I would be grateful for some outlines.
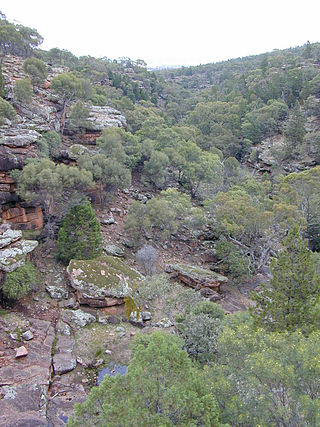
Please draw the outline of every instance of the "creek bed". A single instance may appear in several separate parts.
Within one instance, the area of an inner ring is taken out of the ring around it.
[[[97,385],[100,385],[102,381],[106,375],[113,376],[118,375],[116,374],[125,375],[127,371],[127,366],[125,365],[118,364],[114,362],[110,362],[106,367],[101,368],[98,372],[97,381]]]

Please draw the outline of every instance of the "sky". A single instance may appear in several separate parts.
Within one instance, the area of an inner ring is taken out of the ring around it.
[[[55,47],[68,50],[78,56],[85,55],[115,59],[124,56],[133,59],[144,59],[150,67],[165,65],[197,65],[266,52],[301,45],[307,42],[320,42],[320,27],[319,23],[320,7],[320,0],[210,0],[160,0],[93,0],[82,2],[78,0],[55,0],[50,2],[41,0],[1,0],[0,9],[11,20],[36,29],[44,37],[43,50]]]

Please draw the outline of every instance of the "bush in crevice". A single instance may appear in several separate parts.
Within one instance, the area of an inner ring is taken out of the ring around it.
[[[37,277],[36,269],[31,262],[27,261],[22,267],[20,267],[14,271],[7,274],[2,288],[2,292],[4,299],[9,300],[18,300],[29,293],[36,281]]]

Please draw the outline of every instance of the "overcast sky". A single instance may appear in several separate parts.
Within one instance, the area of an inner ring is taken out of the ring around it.
[[[76,55],[106,56],[112,59],[125,56],[135,59],[144,59],[149,66],[164,65],[196,65],[255,54],[304,44],[308,40],[315,42],[320,42],[320,0],[213,0],[209,1],[199,0],[93,0],[82,2],[78,0],[55,0],[50,2],[41,0],[1,0],[0,8],[10,21],[14,20],[25,25],[36,29],[45,39],[42,48],[47,49],[57,47],[69,50]]]

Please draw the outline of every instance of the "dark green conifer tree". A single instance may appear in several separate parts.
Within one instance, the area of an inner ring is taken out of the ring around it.
[[[91,259],[100,255],[102,250],[101,246],[102,242],[101,239],[100,224],[97,219],[95,212],[89,202],[85,202],[71,208],[71,209],[63,221],[58,234],[57,247],[57,252],[58,258],[67,263],[72,259]]]
[[[305,331],[312,331],[313,323],[312,314],[319,299],[320,279],[316,273],[311,251],[307,247],[307,240],[303,240],[300,235],[298,227],[294,226],[289,232],[283,243],[285,248],[280,254],[278,258],[271,261],[271,271],[273,276],[271,280],[271,287],[262,284],[262,291],[252,297],[256,303],[256,308],[252,312],[255,322],[259,326],[264,326],[268,329],[274,331],[293,331],[299,328]]]

